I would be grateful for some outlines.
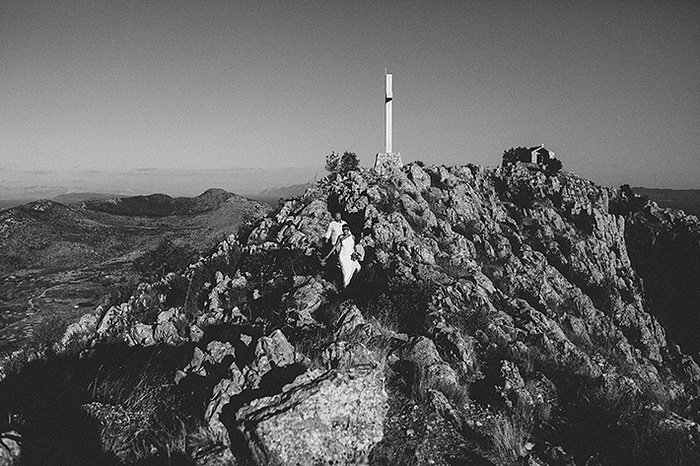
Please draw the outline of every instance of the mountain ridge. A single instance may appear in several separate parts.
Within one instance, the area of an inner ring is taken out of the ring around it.
[[[489,169],[473,165],[450,167],[412,163],[384,177],[367,170],[330,175],[302,195],[280,203],[274,212],[225,240],[185,270],[140,287],[126,303],[86,314],[53,345],[58,353],[75,344],[87,359],[106,341],[119,341],[137,351],[165,346],[183,352],[167,371],[183,393],[195,386],[204,386],[196,415],[230,463],[285,464],[321,462],[387,464],[514,464],[658,464],[700,460],[697,400],[700,395],[700,368],[653,315],[661,310],[646,303],[647,271],[640,265],[648,244],[645,229],[674,219],[683,224],[683,214],[667,212],[633,193],[601,187],[565,172],[550,176],[535,167],[519,165]],[[359,275],[343,290],[332,262],[322,262],[323,235],[334,211],[341,211],[367,253]],[[687,236],[669,235],[663,240],[671,245]],[[102,404],[100,417],[117,410]],[[686,296],[692,281],[675,291]],[[27,436],[35,435],[31,423],[23,427]],[[11,384],[0,387],[11,394]]]

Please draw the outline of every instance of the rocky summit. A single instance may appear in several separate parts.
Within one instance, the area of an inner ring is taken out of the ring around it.
[[[627,190],[610,190],[566,172],[552,174],[525,163],[496,168],[427,166],[418,162],[381,176],[367,169],[329,175],[301,196],[284,201],[268,216],[221,242],[209,255],[155,283],[142,283],[128,302],[86,314],[59,338],[6,357],[0,390],[4,435],[0,464],[78,464],[78,459],[102,464],[295,465],[337,464],[410,465],[635,465],[700,464],[700,369],[696,363],[697,345],[688,329],[699,327],[694,309],[700,236],[697,220],[677,211],[666,211]],[[334,259],[325,257],[324,235],[334,212],[341,212],[365,252],[360,271],[345,289]]]

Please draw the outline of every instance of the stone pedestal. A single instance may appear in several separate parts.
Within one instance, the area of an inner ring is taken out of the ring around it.
[[[400,170],[403,165],[400,152],[388,152],[386,153],[377,153],[374,166],[375,171],[380,174],[386,174],[396,170]]]

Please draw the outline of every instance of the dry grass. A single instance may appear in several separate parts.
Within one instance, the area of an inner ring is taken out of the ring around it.
[[[95,401],[85,406],[85,410],[100,423],[101,430],[100,435],[103,450],[112,454],[127,464],[155,456],[170,458],[174,455],[182,455],[186,453],[188,428],[174,384],[163,375],[155,372],[146,367],[136,379],[128,374],[123,375],[113,372],[104,376],[98,376],[90,386],[92,396]]]
[[[323,351],[333,342],[330,333],[327,329],[314,329],[298,336],[294,339],[289,339],[296,351],[302,354],[308,358],[309,369],[326,369],[325,365],[323,361]]]
[[[523,410],[519,410],[524,412],[508,413],[498,413],[487,427],[488,434],[492,441],[495,455],[501,460],[505,462],[511,462],[526,455],[525,443],[529,437],[531,430],[531,423],[530,416]]]
[[[469,402],[469,391],[467,386],[463,385],[458,385],[439,377],[429,375],[429,371],[424,367],[416,367],[414,372],[410,390],[412,396],[416,401],[423,402],[427,402],[430,398],[430,390],[436,390],[442,393],[450,402],[454,407],[461,408]]]

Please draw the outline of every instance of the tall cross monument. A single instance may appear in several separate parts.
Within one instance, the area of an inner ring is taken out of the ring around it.
[[[385,73],[385,152],[376,154],[374,169],[379,173],[384,174],[395,168],[399,168],[403,165],[400,152],[393,152],[392,143],[392,103],[393,99],[392,78],[392,74]]]
[[[392,74],[385,74],[385,153],[392,153],[392,102],[393,98],[392,85]]]

